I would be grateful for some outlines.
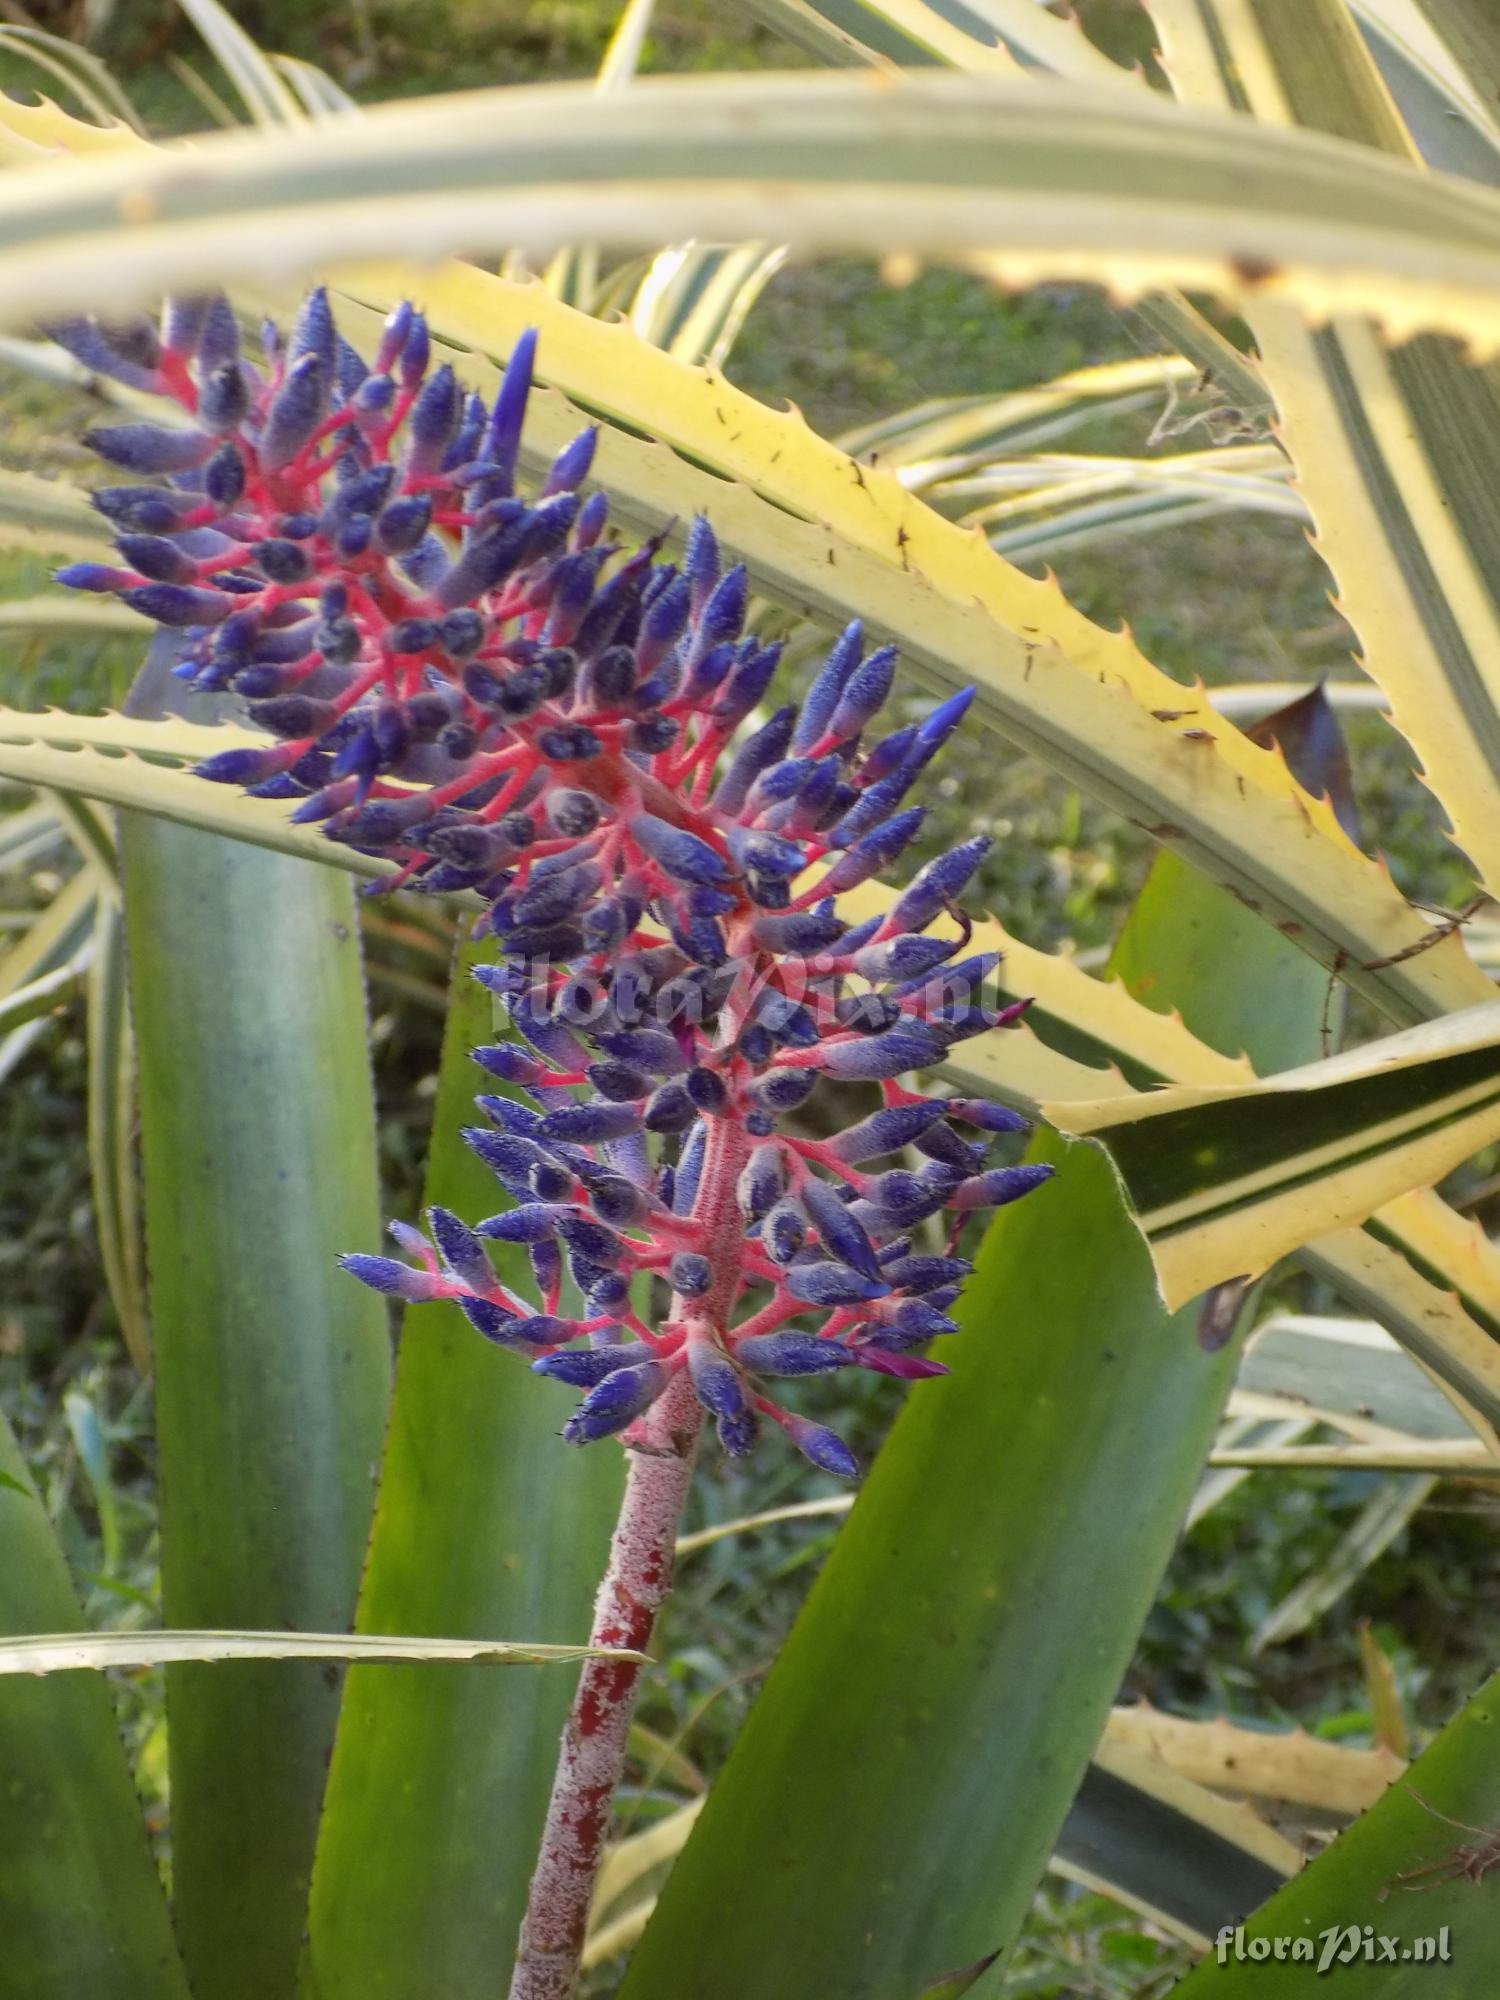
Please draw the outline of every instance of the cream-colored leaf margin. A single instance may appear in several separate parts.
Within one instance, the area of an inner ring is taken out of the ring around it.
[[[164,1630],[140,1632],[98,1632],[26,1635],[0,1641],[0,1676],[141,1667],[181,1663],[213,1663],[243,1660],[320,1660],[402,1663],[444,1661],[503,1665],[566,1664],[605,1655],[636,1663],[649,1657],[636,1652],[587,1646],[434,1638],[406,1638],[344,1633],[325,1634],[276,1631]]]

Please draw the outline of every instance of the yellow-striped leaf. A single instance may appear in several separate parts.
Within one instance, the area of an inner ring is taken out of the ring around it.
[[[1042,1113],[1063,1132],[1091,1137],[1110,1153],[1155,1261],[1165,1300],[1174,1307],[1227,1279],[1256,1277],[1279,1257],[1313,1239],[1363,1221],[1386,1201],[1432,1184],[1483,1145],[1500,1138],[1500,1002],[1490,1002],[1326,1060],[1245,1085],[1179,1087],[1152,1094],[1044,1104]]]

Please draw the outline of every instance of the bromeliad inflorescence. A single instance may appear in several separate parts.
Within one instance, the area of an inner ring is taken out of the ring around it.
[[[98,372],[174,399],[189,422],[97,428],[88,441],[125,474],[157,479],[102,488],[94,502],[117,527],[121,566],[78,563],[60,574],[184,632],[180,675],[202,690],[233,690],[274,741],[212,757],[201,775],[288,800],[336,840],[394,863],[382,886],[478,893],[500,962],[480,969],[521,1037],[473,1052],[484,1070],[531,1097],[479,1096],[488,1124],[465,1135],[516,1204],[472,1226],[443,1209],[393,1232],[414,1263],[356,1253],[343,1261],[359,1279],[409,1301],[453,1299],[482,1335],[586,1392],[563,1434],[578,1443],[625,1431],[685,1368],[727,1451],[746,1453],[767,1416],[824,1470],[855,1472],[842,1439],[768,1398],[764,1380],[859,1367],[909,1379],[945,1372],[918,1350],[943,1333],[969,1264],[920,1246],[912,1232],[930,1217],[991,1207],[1027,1193],[1050,1168],[987,1166],[988,1136],[1023,1124],[1000,1105],[914,1093],[898,1079],[939,1062],[957,1041],[1014,1023],[1026,1004],[986,1005],[981,988],[996,959],[963,954],[970,929],[956,906],[988,843],[973,839],[927,864],[885,914],[849,926],[836,899],[895,864],[925,816],[906,796],[968,707],[968,693],[870,744],[865,737],[893,684],[894,649],[866,650],[857,622],[835,644],[802,705],[763,710],[780,649],[746,635],[747,573],[724,565],[707,520],[693,522],[680,564],[661,559],[664,534],[630,553],[609,537],[605,496],[581,494],[597,438],[587,429],[560,453],[528,499],[516,484],[535,339],[519,340],[490,408],[431,357],[424,318],[406,304],[392,312],[370,365],[339,335],[320,289],[285,342],[267,326],[261,363],[243,357],[237,320],[223,298],[171,304],[158,329],[77,322],[50,331]],[[782,1129],[824,1077],[878,1083],[883,1106],[828,1141]],[[527,1246],[539,1300],[527,1301],[497,1280],[485,1239]],[[654,1327],[631,1304],[638,1275],[659,1274],[672,1288],[669,1315]],[[563,1309],[569,1273],[585,1301],[581,1317]]]

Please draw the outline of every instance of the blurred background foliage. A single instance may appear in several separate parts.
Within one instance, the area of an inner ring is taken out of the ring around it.
[[[1498,1504],[1483,1485],[1450,1481],[1310,1630],[1253,1653],[1248,1640],[1271,1608],[1329,1555],[1379,1483],[1377,1474],[1287,1471],[1249,1476],[1184,1537],[1120,1697],[1369,1744],[1375,1728],[1359,1630],[1367,1622],[1417,1730],[1436,1728],[1500,1654]],[[95,1625],[149,1624],[159,1619],[149,1393],[125,1355],[104,1280],[88,1190],[83,1009],[76,1003],[0,1043],[0,1384]],[[834,437],[932,395],[996,394],[1159,347],[1146,322],[1087,287],[1047,287],[1013,297],[950,269],[894,273],[847,257],[779,270],[750,314],[725,371],[753,395],[798,404],[815,429]],[[1146,655],[1186,682],[1309,682],[1351,674],[1350,631],[1328,602],[1326,573],[1295,519],[1233,514],[1059,551],[1054,567],[1069,598],[1103,624],[1131,617]],[[686,1561],[656,1649],[668,1668],[647,1685],[626,1816],[639,1825],[713,1780],[838,1524],[790,1521],[707,1548]],[[619,14],[614,0],[241,0],[234,15],[262,46],[313,60],[362,100],[592,73]],[[1021,939],[1099,962],[1150,865],[1152,841],[1031,761],[973,733],[949,752],[930,838],[939,847],[980,829],[999,834],[981,892]],[[451,919],[407,902],[366,914],[385,1212],[410,1218],[419,1202],[442,1024]],[[0,18],[86,41],[108,62],[155,133],[209,127],[230,88],[170,0],[0,0]],[[1012,1966],[1015,1992],[1150,1995],[1187,1965],[1185,1949],[1098,1896],[1049,1879]],[[1407,895],[1440,908],[1464,900],[1464,876],[1400,739],[1373,713],[1345,716],[1366,845],[1383,852]],[[0,643],[0,700],[24,707],[102,708],[120,700],[138,663],[138,640],[9,636]],[[655,10],[643,69],[792,68],[804,58],[725,0],[667,0]],[[95,408],[86,393],[41,382],[0,358],[0,466],[83,478],[90,459],[76,440]],[[827,1494],[831,1484],[787,1454],[736,1462],[708,1455],[689,1528]],[[119,1678],[138,1779],[165,1861],[169,1854],[161,1675]],[[74,862],[61,841],[0,874],[0,941],[57,893]],[[813,1384],[867,1460],[894,1408],[874,1382]],[[1156,407],[1085,424],[1069,448],[1143,453],[1168,397]],[[1144,56],[1151,39],[1132,0],[1094,0],[1080,10],[1099,40]],[[0,553],[0,599],[34,595],[48,576],[43,558]],[[1495,1198],[1481,1162],[1446,1193],[1493,1223]],[[1326,1312],[1332,1297],[1294,1273],[1265,1304]],[[37,73],[0,52],[0,88],[32,91]]]

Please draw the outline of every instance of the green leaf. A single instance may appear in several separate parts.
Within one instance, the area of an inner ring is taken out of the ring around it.
[[[1157,1925],[1193,1942],[1204,1943],[1219,1929],[1263,1901],[1298,1867],[1298,1848],[1246,1809],[1179,1775],[1149,1751],[1105,1733],[1059,1834],[1053,1861],[1059,1872],[1113,1896]]]
[[[632,1962],[621,2000],[666,1993],[683,2000],[721,1993],[724,1965],[735,1966],[736,2000],[779,2000],[794,1991],[840,2000],[911,1993],[944,1970],[1012,1941],[1088,1763],[1213,1438],[1234,1365],[1234,1348],[1203,1352],[1191,1316],[1162,1313],[1142,1248],[1099,1158],[1044,1137],[1034,1151],[1061,1167],[1052,1186],[995,1219],[962,1306],[967,1332],[944,1353],[954,1373],[910,1395],[674,1872]],[[1213,1035],[1220,995],[1237,1031],[1248,968],[1264,966],[1262,927],[1171,859],[1161,859],[1131,933],[1138,962],[1161,968],[1152,1001],[1181,1005],[1198,1033]],[[1285,944],[1288,977],[1269,979],[1249,1027],[1252,1051],[1267,1062],[1316,1047],[1322,978]]]
[[[1187,1086],[1141,1095],[1043,1105],[1043,1115],[1061,1131],[1090,1137],[1109,1151],[1155,1260],[1167,1303],[1173,1307],[1226,1280],[1258,1276],[1283,1253],[1364,1219],[1402,1193],[1432,1185],[1476,1150],[1500,1137],[1500,1002],[1489,1002],[1333,1057],[1243,1085]]]
[[[99,2000],[188,2000],[188,1992],[107,1688],[99,1679],[44,1681],[25,1678],[0,1686],[0,1809],[0,1933],[4,1936],[6,2000],[60,2000],[63,1995]],[[63,1559],[8,1426],[0,1419],[0,1633],[11,1636],[37,1627],[81,1634],[82,1622]]]
[[[31,165],[0,188],[0,258],[15,319],[93,307],[103,291],[122,306],[189,283],[285,280],[324,260],[396,253],[430,258],[462,249],[546,249],[583,238],[654,246],[694,235],[723,241],[784,240],[802,249],[915,247],[925,254],[981,257],[1013,281],[1066,277],[1103,281],[1133,292],[1173,283],[1242,299],[1268,283],[1313,315],[1367,308],[1400,335],[1432,328],[1494,347],[1500,339],[1500,205],[1477,190],[1299,132],[1274,133],[1162,103],[1150,90],[1061,83],[1041,93],[1022,78],[757,76],[644,80],[627,92],[597,98],[591,85],[520,88],[381,106],[358,120],[197,138],[189,176],[175,159],[115,145],[88,162]]]
[[[958,2000],[958,1996],[972,1991],[982,1977],[999,1958],[999,1953],[991,1953],[970,1965],[923,1987],[920,2000]]]
[[[1339,606],[1358,632],[1363,663],[1392,699],[1395,721],[1419,755],[1424,777],[1446,809],[1457,842],[1485,881],[1500,879],[1493,799],[1500,768],[1500,699],[1491,667],[1500,630],[1500,538],[1494,517],[1490,471],[1500,440],[1500,376],[1449,343],[1426,339],[1387,353],[1376,329],[1353,315],[1315,333],[1275,300],[1249,303],[1247,313],[1280,414],[1279,429],[1316,525],[1318,547],[1336,577]],[[1181,94],[1199,103],[1236,104],[1277,129],[1299,123],[1407,159],[1432,130],[1441,136],[1433,162],[1500,180],[1492,114],[1454,69],[1458,98],[1447,102],[1423,84],[1415,135],[1404,125],[1372,55],[1393,50],[1390,40],[1363,40],[1343,0],[1259,0],[1250,8],[1193,0],[1151,0],[1169,49],[1204,56],[1173,67]],[[1375,7],[1370,13],[1392,12],[1442,56],[1416,9]]]
[[[142,615],[112,598],[93,595],[66,596],[58,595],[9,600],[0,604],[0,633],[23,632],[132,634],[142,638],[152,630]],[[4,539],[5,531],[0,530],[0,539]]]
[[[164,1664],[285,1661],[357,1661],[363,1663],[470,1665],[535,1665],[575,1663],[610,1649],[489,1640],[383,1637],[360,1634],[263,1631],[162,1631],[121,1633],[44,1633],[0,1644],[0,1675],[49,1675],[75,1671],[143,1667]],[[621,1658],[640,1659],[642,1655],[621,1653]]]
[[[137,1032],[145,1203],[162,1495],[162,1568],[165,1617],[176,1627],[336,1630],[352,1619],[386,1408],[390,1344],[381,1302],[336,1268],[336,1254],[371,1242],[379,1228],[374,1121],[355,905],[346,877],[160,821],[125,814],[120,825],[132,1010]],[[333,1668],[266,1664],[225,1676],[186,1664],[168,1670],[175,1911],[196,2000],[272,2000],[293,1990],[315,1835],[339,1699]]]
[[[1183,1999],[1257,2000],[1312,1976],[1312,1966],[1299,1964],[1269,1976],[1265,1962],[1250,1955],[1251,1939],[1294,1938],[1315,1963],[1325,1947],[1350,1950],[1350,1960],[1335,1963],[1329,1977],[1350,2000],[1420,2000],[1423,1993],[1441,1992],[1442,2000],[1490,2000],[1500,1942],[1500,1903],[1482,1880],[1465,1879],[1456,1866],[1466,1852],[1494,1852],[1497,1789],[1500,1785],[1500,1681],[1497,1676],[1463,1708],[1401,1781],[1246,1923],[1241,1949],[1228,1942],[1223,1965],[1212,1955],[1174,1991]],[[1364,1956],[1364,1925],[1375,1935],[1395,1938],[1398,1957]],[[1433,1941],[1432,1958],[1399,1958],[1402,1944],[1414,1947],[1419,1937]]]
[[[572,1688],[566,1676],[491,1677],[418,1667],[349,1673],[312,1888],[306,1991],[321,2000],[428,2000],[433,1993],[480,1994],[491,1992],[513,1951]],[[556,1437],[567,1396],[480,1338],[451,1305],[411,1307],[405,1316],[384,1471],[357,1623],[361,1633],[493,1634],[517,1629],[566,1643],[584,1636],[622,1487],[618,1452],[570,1452]],[[479,1082],[468,1049],[494,1038],[490,996],[469,973],[487,953],[470,947],[455,962],[425,1199],[473,1219],[508,1204],[493,1178],[460,1139]],[[506,1256],[518,1287],[531,1290],[524,1251]]]
[[[94,953],[94,945],[90,940],[75,958],[8,993],[0,1002],[0,1033],[6,1032],[27,1021],[58,1011],[80,993]]]
[[[37,713],[0,708],[0,776],[122,808],[135,809],[187,827],[305,859],[339,871],[370,876],[386,872],[387,864],[356,855],[325,839],[318,827],[293,825],[290,805],[251,798],[236,787],[212,783],[194,775],[189,765],[218,751],[265,740],[243,729],[177,718],[146,720],[110,714],[74,717],[58,709]]]
[[[129,1013],[123,917],[116,897],[99,898],[87,984],[88,1079],[87,1084],[88,1154],[95,1229],[109,1291],[129,1354],[142,1375],[151,1370],[150,1337],[139,1182],[135,1149],[136,1075],[134,1035]]]
[[[177,0],[183,11],[192,20],[242,99],[255,124],[274,130],[300,127],[307,115],[297,93],[290,89],[272,61],[217,0]]]
[[[13,470],[0,470],[0,546],[84,558],[109,558],[113,551],[108,523],[89,504],[86,494],[73,485]]]
[[[1237,1386],[1338,1419],[1351,1417],[1417,1438],[1470,1441],[1475,1434],[1451,1399],[1383,1330],[1369,1321],[1286,1313],[1267,1319],[1251,1336]]]
[[[1252,1633],[1247,1647],[1252,1655],[1303,1632],[1354,1586],[1364,1569],[1374,1562],[1406,1527],[1437,1484],[1432,1473],[1414,1472],[1383,1480],[1326,1558],[1267,1613]]]

